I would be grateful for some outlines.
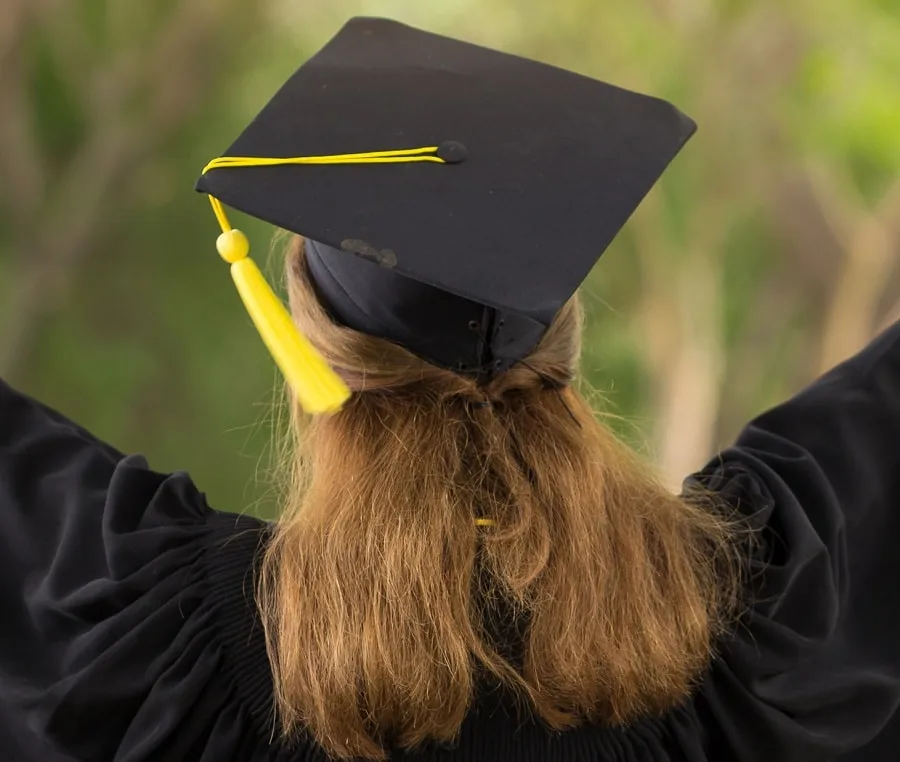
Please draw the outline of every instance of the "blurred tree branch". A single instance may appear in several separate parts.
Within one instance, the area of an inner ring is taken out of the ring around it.
[[[819,355],[819,371],[825,371],[858,351],[878,329],[880,324],[878,311],[886,295],[885,290],[890,282],[890,276],[897,263],[897,251],[900,244],[900,178],[892,182],[871,210],[859,195],[852,193],[852,184],[821,167],[810,169],[813,189],[826,217],[831,223],[844,253],[841,268],[828,309],[821,339]]]
[[[648,197],[648,220],[636,230],[642,282],[641,296],[636,313],[644,355],[652,379],[657,422],[654,437],[655,460],[669,486],[677,490],[685,474],[695,471],[713,449],[715,428],[718,418],[725,362],[721,312],[722,288],[720,266],[716,253],[724,229],[723,216],[704,216],[705,225],[692,236],[683,261],[673,268],[673,258],[662,254],[666,245],[661,229],[658,193]],[[710,210],[712,203],[703,207]]]
[[[40,12],[48,9],[52,3],[21,0],[8,0],[0,19],[0,113],[3,117],[0,121],[0,171],[5,179],[0,185],[17,232],[29,225],[34,218],[42,196],[46,179],[42,158],[31,121],[32,105],[29,98],[25,62],[25,45],[29,28],[37,19]],[[14,247],[21,256],[22,250],[14,239]]]
[[[26,76],[21,53],[24,26],[14,31],[20,44],[9,47],[16,66],[4,70],[0,86],[0,106],[6,118],[2,122],[0,168],[9,196],[17,270],[12,277],[16,286],[0,318],[0,375],[9,376],[24,366],[43,318],[56,310],[80,267],[115,223],[115,210],[126,202],[127,179],[137,165],[190,117],[215,76],[212,52],[220,28],[230,17],[229,10],[238,0],[182,0],[163,25],[146,40],[142,50],[126,44],[109,63],[98,56],[85,71],[82,94],[87,99],[89,131],[77,152],[55,177],[48,177],[46,166],[29,124],[34,109],[27,99]],[[71,18],[41,19],[44,24],[71,24]],[[78,46],[57,52],[63,56],[81,51]],[[27,22],[25,10],[20,13],[21,24]],[[64,68],[70,63],[67,57],[59,64]]]

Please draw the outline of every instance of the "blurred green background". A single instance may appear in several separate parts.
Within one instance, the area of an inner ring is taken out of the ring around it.
[[[700,123],[700,131],[598,265],[586,287],[590,314],[584,368],[624,435],[653,458],[673,485],[731,439],[744,421],[850,354],[900,313],[900,5],[899,0],[638,0],[610,4],[593,0],[357,0],[4,0],[0,20],[0,375],[127,451],[145,453],[157,470],[187,469],[219,509],[270,514],[265,466],[277,377],[213,248],[218,229],[205,199],[191,190],[202,165],[221,151],[294,69],[354,15],[382,16],[552,63],[673,101]],[[265,252],[272,230],[241,219],[258,252]]]

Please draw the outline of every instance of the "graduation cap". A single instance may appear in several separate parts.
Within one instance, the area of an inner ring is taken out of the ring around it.
[[[697,126],[669,103],[544,64],[422,31],[387,19],[355,18],[292,76],[221,158],[207,165],[196,187],[209,195],[223,230],[218,246],[267,345],[309,413],[338,409],[348,397],[345,388],[301,335],[248,256],[247,239],[229,224],[224,204],[306,237],[308,267],[320,299],[336,321],[395,342],[436,364],[487,379],[524,359]]]

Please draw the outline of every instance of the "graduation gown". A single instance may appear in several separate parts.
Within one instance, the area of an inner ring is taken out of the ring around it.
[[[0,383],[0,738],[2,758],[17,762],[187,760],[194,762],[325,760],[312,742],[288,748],[273,738],[272,685],[261,629],[252,600],[254,568],[268,533],[265,523],[212,510],[186,473],[156,473],[141,458],[122,454],[52,410]],[[786,402],[752,421],[729,448],[692,478],[722,493],[761,533],[752,561],[754,600],[738,626],[720,645],[719,654],[691,699],[669,713],[617,729],[591,726],[555,735],[479,697],[454,745],[394,756],[406,760],[622,760],[811,762],[815,760],[897,760],[900,752],[900,322],[858,354]]]

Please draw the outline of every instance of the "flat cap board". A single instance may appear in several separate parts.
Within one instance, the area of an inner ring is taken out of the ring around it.
[[[215,168],[199,179],[197,187],[239,210],[327,245],[373,259],[403,275],[488,306],[524,314],[547,324],[570,296],[695,129],[694,123],[670,104],[538,62],[428,33],[385,19],[353,18],[322,50],[299,69],[223,155],[261,157],[315,156],[450,145],[463,160],[450,164],[422,163]]]

